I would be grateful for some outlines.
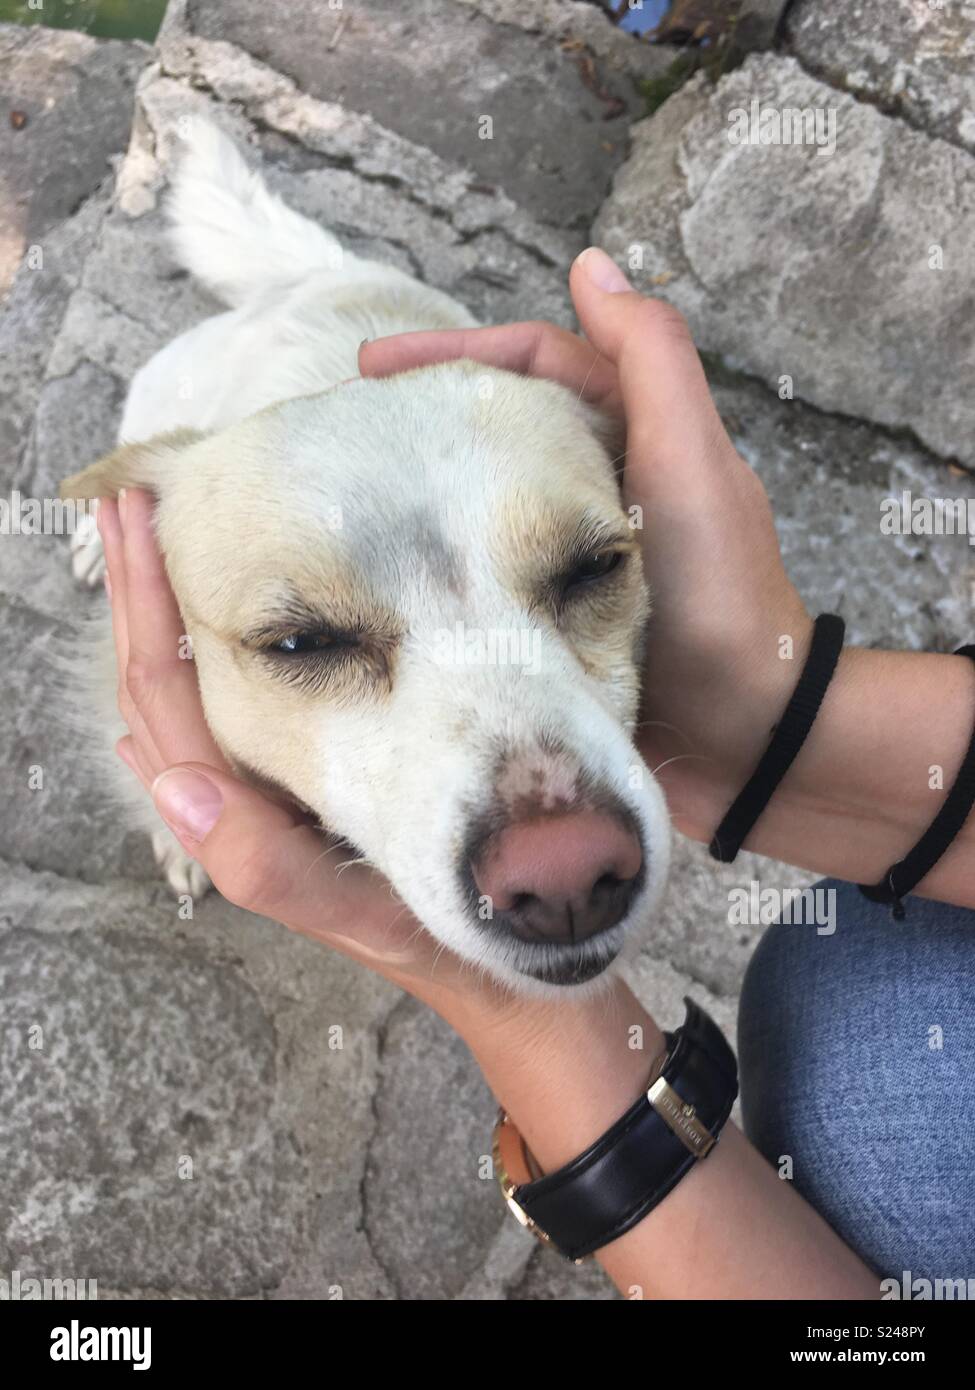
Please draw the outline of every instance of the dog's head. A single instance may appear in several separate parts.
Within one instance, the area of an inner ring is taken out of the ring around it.
[[[462,361],[383,379],[358,379],[316,396],[288,400],[208,437],[183,433],[123,447],[66,483],[64,496],[114,495],[122,486],[146,486],[156,492],[158,538],[193,647],[207,720],[223,750],[242,773],[288,793],[383,872],[438,942],[515,987],[577,985],[596,977],[619,953],[628,930],[648,922],[668,870],[669,822],[660,790],[633,747],[643,636],[649,609],[637,541],[595,413],[562,387]]]

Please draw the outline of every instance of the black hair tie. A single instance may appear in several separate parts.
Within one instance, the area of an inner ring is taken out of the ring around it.
[[[899,920],[907,916],[902,900],[930,871],[958,834],[968,817],[975,802],[975,730],[958,774],[939,813],[914,847],[902,860],[892,866],[881,881],[873,885],[858,885],[860,892],[871,901],[891,905],[893,916]],[[975,662],[975,644],[958,648],[954,654],[965,656]]]
[[[816,618],[809,653],[791,700],[774,731],[770,743],[749,780],[726,814],[714,835],[709,848],[712,857],[726,863],[734,860],[745,840],[795,759],[815,720],[842,650],[845,628],[844,620],[835,614],[821,614]]]

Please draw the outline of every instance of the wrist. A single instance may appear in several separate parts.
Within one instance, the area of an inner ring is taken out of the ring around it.
[[[814,621],[796,596],[794,605],[773,625],[766,625],[747,641],[736,638],[733,650],[712,656],[721,676],[703,676],[699,685],[707,701],[706,734],[695,741],[693,754],[663,766],[661,779],[670,804],[676,828],[684,835],[707,844],[729,807],[753,773],[793,695],[810,651]]]
[[[549,1172],[572,1159],[603,1134],[630,1106],[646,1084],[651,1064],[665,1045],[662,1032],[621,980],[613,977],[604,988],[579,1000],[509,999],[486,1011],[482,1007],[455,1026],[468,1044],[499,1104],[507,1110],[544,1170]]]

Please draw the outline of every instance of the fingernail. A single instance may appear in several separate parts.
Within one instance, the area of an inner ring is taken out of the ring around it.
[[[626,276],[607,253],[597,247],[590,247],[581,253],[578,260],[590,282],[602,291],[612,293],[629,291],[633,288]]]
[[[157,810],[177,836],[201,842],[214,826],[223,809],[223,799],[219,788],[203,775],[193,770],[178,767],[165,770],[153,782],[151,792]]]
[[[371,341],[368,337],[362,339],[359,345],[358,351],[362,351],[360,350]]]

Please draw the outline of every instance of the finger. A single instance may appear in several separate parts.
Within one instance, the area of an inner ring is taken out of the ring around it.
[[[130,693],[127,681],[129,662],[128,614],[128,590],[121,516],[118,505],[114,500],[103,499],[99,512],[99,526],[106,558],[106,588],[110,601],[117,670],[118,708],[140,750],[142,764],[150,773],[150,780],[165,764]]]
[[[155,778],[162,769],[157,769],[148,762],[141,752],[133,736],[129,734],[118,740],[115,746],[116,752],[142,783],[145,788],[149,790]]]
[[[108,581],[107,588],[112,606],[112,621],[118,676],[118,707],[140,752],[143,767],[149,771],[151,778],[166,765],[132,696],[128,681],[130,649],[128,627],[129,586],[125,557],[125,545],[122,510],[127,495],[123,489],[117,501],[106,499],[99,511],[101,532],[105,549]]]
[[[183,621],[170,586],[152,524],[153,501],[149,494],[139,489],[129,489],[123,494],[120,513],[126,578],[129,637],[129,659],[133,661],[155,661],[163,650],[177,653],[184,636]]]
[[[123,538],[128,642],[128,658],[125,670],[125,687],[144,728],[145,738],[134,724],[132,730],[144,758],[158,771],[176,762],[205,761],[223,769],[225,762],[210,733],[203,714],[195,665],[189,651],[183,621],[168,579],[152,526],[152,498],[141,490],[127,490],[120,511]]]
[[[186,850],[203,865],[221,894],[239,907],[271,917],[302,933],[326,941],[360,960],[394,966],[400,957],[405,965],[414,954],[418,924],[389,893],[388,883],[367,866],[353,863],[341,868],[349,858],[348,848],[333,844],[290,809],[272,801],[233,776],[205,764],[193,763],[167,769],[155,781],[151,790],[156,808]]]
[[[664,301],[648,299],[630,288],[625,276],[603,251],[591,247],[576,259],[570,273],[570,286],[577,313],[588,339],[617,369],[627,420],[629,457],[637,452],[661,469],[672,465],[684,473],[694,464],[704,469],[713,464],[721,448],[731,448],[710,393],[703,367],[686,323],[678,311]]]
[[[113,637],[118,671],[124,673],[128,657],[127,613],[125,594],[125,571],[122,534],[117,503],[110,499],[101,499],[98,511],[97,524],[102,540],[106,563],[106,571],[109,578]]]
[[[394,335],[363,344],[358,352],[361,375],[379,377],[435,363],[466,358],[528,376],[553,380],[573,390],[578,396],[605,410],[618,410],[620,403],[616,372],[590,344],[568,331],[544,321],[528,321],[497,327],[416,332]]]

